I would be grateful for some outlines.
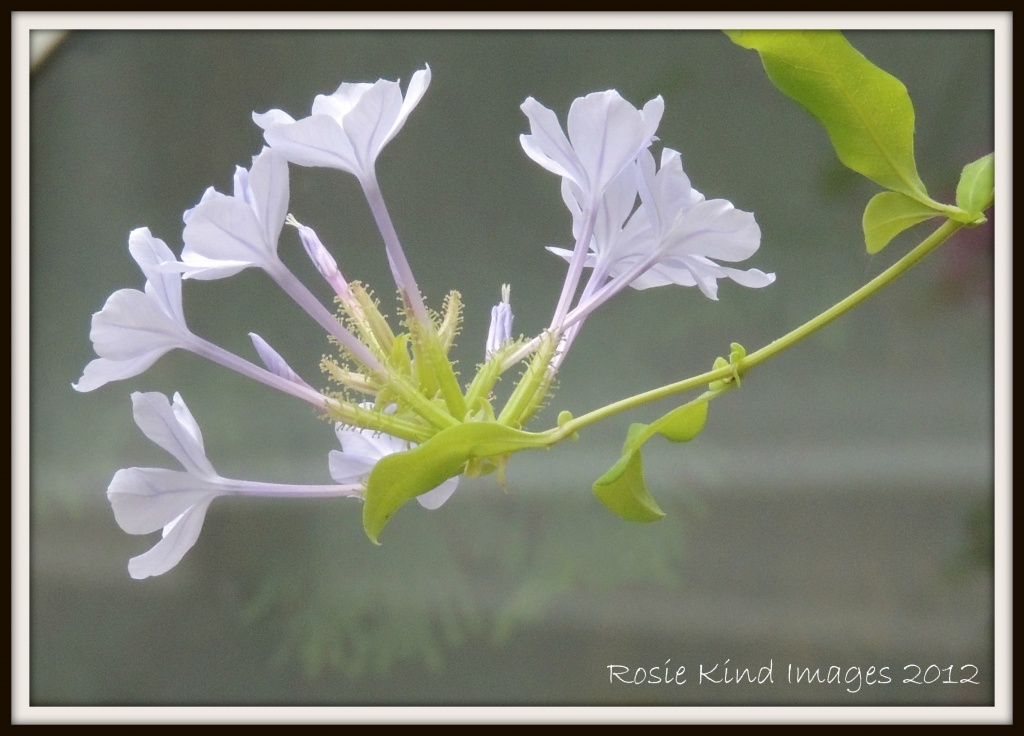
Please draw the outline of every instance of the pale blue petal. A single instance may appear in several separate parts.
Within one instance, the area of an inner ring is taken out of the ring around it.
[[[252,112],[252,119],[260,128],[265,129],[271,126],[278,125],[284,125],[296,122],[294,118],[287,113],[279,109],[272,109],[264,113]]]
[[[531,134],[520,136],[521,145],[528,156],[541,166],[557,175],[571,179],[588,198],[590,191],[590,182],[579,158],[562,129],[554,112],[542,105],[530,96],[520,107],[527,116],[531,126]]]
[[[402,128],[411,112],[417,106],[427,90],[431,81],[431,71],[428,64],[424,69],[414,73],[407,88],[399,115],[392,126],[390,134],[383,144],[388,143]]]
[[[336,425],[336,434],[344,452],[373,459],[375,461],[386,455],[410,449],[410,443],[406,441],[378,431]]]
[[[332,449],[329,453],[329,469],[331,477],[339,484],[364,483],[375,465],[379,457],[370,457]]]
[[[289,200],[289,181],[287,160],[281,153],[265,147],[259,155],[253,158],[253,163],[248,176],[249,186],[253,199],[252,206],[263,227],[264,242],[274,245],[274,253],[287,215]]]
[[[340,124],[343,119],[359,102],[362,98],[374,85],[373,83],[342,83],[332,95],[316,95],[311,111],[313,115],[328,115],[332,117]]]
[[[187,329],[172,318],[162,307],[157,296],[130,289],[123,289],[115,292],[109,297],[100,312],[95,313],[92,318],[90,335],[96,354],[102,358],[117,361],[135,360],[142,356],[155,353],[159,355],[177,347],[182,347],[189,337]]]
[[[593,93],[573,101],[568,115],[567,124],[568,136],[574,150],[587,174],[591,196],[600,197],[608,184],[629,164],[633,161],[640,150],[650,145],[650,138],[645,136],[643,113],[639,111],[613,90]]]
[[[724,276],[743,286],[750,288],[762,288],[775,282],[775,273],[767,273],[763,272],[758,269],[740,270],[722,266],[721,270]]]
[[[277,262],[277,241],[268,242],[261,223],[252,208],[245,202],[232,196],[203,203],[196,207],[183,232],[184,247],[181,255],[186,277],[209,279],[229,275],[249,266],[266,267]]]
[[[267,144],[280,153],[290,162],[302,166],[335,168],[358,174],[358,162],[350,142],[339,121],[327,115],[317,114],[289,124],[273,125],[265,129],[264,137]]]
[[[88,392],[100,387],[109,382],[121,380],[139,375],[144,372],[156,362],[167,351],[162,349],[152,351],[128,360],[110,360],[103,358],[94,359],[86,366],[78,382],[71,385],[74,389],[80,392]]]
[[[662,248],[667,254],[684,253],[735,262],[749,258],[758,250],[760,243],[760,229],[751,213],[735,209],[727,200],[702,200],[677,218],[666,235]]]
[[[572,250],[565,249],[552,246],[547,246],[546,249],[552,253],[567,261],[567,262],[571,261],[573,254]],[[594,267],[597,259],[593,253],[588,253],[585,259],[585,267]]]
[[[457,488],[459,477],[457,476],[445,481],[433,489],[416,497],[422,507],[430,510],[434,510],[440,507],[447,501]]]
[[[342,121],[343,128],[350,141],[360,171],[369,171],[373,166],[379,153],[390,138],[392,128],[397,120],[402,108],[402,96],[400,86],[395,82],[380,80],[369,89]]]
[[[206,480],[215,480],[219,478],[206,456],[201,435],[193,418],[177,394],[174,409],[165,395],[157,392],[134,392],[132,396],[134,418],[138,426],[149,439],[174,456],[189,473]]]
[[[153,237],[148,228],[139,228],[132,231],[129,236],[129,251],[147,278],[146,291],[158,301],[165,310],[182,328],[186,327],[182,304],[181,281],[180,273],[169,270],[166,264],[176,262],[174,254],[163,240]]]
[[[145,534],[160,530],[193,506],[218,495],[216,486],[196,478],[186,472],[155,468],[128,468],[117,471],[108,488],[107,496],[118,524],[123,531],[132,534]]]
[[[130,560],[128,567],[131,578],[141,579],[162,574],[176,566],[187,552],[195,544],[201,531],[207,509],[214,497],[210,497],[187,510],[165,529],[163,538],[149,551]]]

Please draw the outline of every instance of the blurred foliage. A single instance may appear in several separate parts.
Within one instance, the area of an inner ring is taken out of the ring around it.
[[[387,674],[398,662],[419,661],[436,671],[443,665],[445,652],[474,637],[488,638],[500,645],[516,632],[541,623],[558,603],[578,593],[626,588],[677,587],[686,544],[678,522],[641,531],[600,509],[581,507],[587,500],[549,505],[521,497],[497,510],[491,503],[448,503],[463,506],[455,516],[435,512],[427,525],[422,517],[393,530],[381,549],[362,543],[358,535],[349,539],[343,552],[333,550],[341,533],[332,520],[317,521],[300,542],[282,546],[268,565],[243,613],[249,624],[283,633],[276,650],[279,667],[300,659],[308,678],[333,668],[351,677]],[[688,504],[675,503],[674,514],[686,515]]]

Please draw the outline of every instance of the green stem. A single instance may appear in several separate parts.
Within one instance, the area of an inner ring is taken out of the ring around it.
[[[570,420],[558,427],[541,433],[552,445],[570,436],[583,428],[616,414],[657,400],[706,385],[711,382],[739,375],[798,343],[870,297],[900,276],[963,227],[963,223],[947,220],[942,226],[894,264],[863,286],[824,312],[764,347],[742,359],[738,365],[729,365],[671,384],[626,398]]]

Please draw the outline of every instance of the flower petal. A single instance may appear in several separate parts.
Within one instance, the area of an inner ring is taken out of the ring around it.
[[[347,115],[342,119],[342,126],[351,143],[359,171],[367,171],[372,168],[379,153],[390,139],[392,128],[395,124],[402,109],[402,96],[400,86],[395,82],[380,80],[369,88]]]
[[[264,138],[267,144],[280,153],[291,163],[302,166],[335,168],[356,174],[358,165],[352,146],[339,121],[328,115],[318,114],[290,123],[275,123],[267,125],[265,116],[260,119],[254,113],[254,120],[264,127]]]
[[[663,102],[659,97],[647,104],[650,110],[638,111],[614,89],[577,98],[571,105],[567,121],[568,136],[589,180],[590,194],[595,198],[601,197],[606,186],[633,161],[641,150],[649,146],[663,110]]]
[[[259,155],[254,157],[251,169],[248,174],[248,182],[252,197],[251,206],[263,227],[264,242],[274,245],[273,251],[276,255],[276,248],[287,214],[290,193],[287,159],[280,153],[265,146]]]
[[[731,203],[725,200],[718,199],[699,202],[678,218],[665,237],[662,248],[666,254],[685,253],[734,262],[744,260],[756,253],[760,244],[760,229],[751,213],[736,209]]]
[[[553,111],[545,107],[532,97],[528,97],[521,106],[521,110],[527,115],[531,126],[531,133],[520,136],[521,145],[528,156],[541,166],[555,174],[569,179],[579,187],[582,192],[589,192],[590,184],[587,174]]]
[[[365,483],[368,476],[379,457],[373,457],[335,450],[331,450],[329,454],[329,471],[334,481],[340,484]]]
[[[342,446],[342,452],[374,459],[374,461],[386,455],[410,449],[410,443],[399,438],[374,430],[340,426],[336,428],[336,434]]]
[[[431,80],[431,71],[429,65],[425,65],[425,68],[414,73],[407,88],[399,114],[393,124],[389,135],[382,145],[386,145],[401,130],[412,111],[416,108],[429,87]]]
[[[162,574],[176,566],[187,552],[195,544],[201,531],[206,512],[214,497],[210,497],[188,509],[164,529],[164,536],[156,545],[147,552],[131,559],[128,566],[131,577],[135,579],[141,579]]]
[[[228,196],[207,192],[199,204],[186,213],[181,263],[173,264],[188,277],[205,280],[227,277],[251,266],[270,269],[279,263],[277,245],[287,212],[289,193],[287,161],[279,152],[266,148],[254,158],[251,170],[237,168],[234,180],[234,196]]]
[[[129,251],[147,278],[146,290],[182,328],[186,327],[182,303],[181,278],[180,274],[166,268],[167,263],[176,261],[174,254],[163,240],[153,237],[148,227],[132,230],[129,236]]]
[[[110,360],[103,358],[94,359],[86,366],[78,382],[71,385],[75,390],[81,392],[89,392],[110,382],[121,380],[139,375],[144,372],[164,354],[166,350],[156,350],[144,354],[133,359],[121,360]]]
[[[264,267],[276,259],[277,242],[267,242],[262,225],[246,202],[232,197],[225,197],[202,203],[195,208],[183,232],[184,247],[181,256],[185,277],[208,280],[231,276],[248,267]]]
[[[278,109],[262,114],[253,113],[253,120],[263,128],[266,142],[292,163],[307,166],[320,166],[341,169],[362,178],[366,172],[371,171],[380,152],[401,129],[412,110],[416,107],[430,84],[430,66],[414,74],[404,98],[399,83],[381,79],[374,83],[344,83],[331,95],[318,95],[314,100],[311,116],[297,121]]]
[[[154,358],[174,348],[183,346],[190,334],[186,328],[165,311],[159,303],[158,297],[151,289],[149,294],[130,289],[124,289],[113,293],[107,300],[103,308],[92,316],[90,335],[96,353],[100,357],[116,361],[134,360],[144,355],[156,353]]]
[[[219,477],[206,456],[201,433],[198,426],[179,394],[175,394],[173,408],[163,394],[156,392],[143,393],[135,391],[132,395],[134,417],[137,425],[149,439],[174,456],[188,472],[199,478],[211,480]]]
[[[451,496],[457,488],[459,477],[457,476],[445,481],[435,488],[416,497],[421,506],[429,510],[435,510],[443,505]]]
[[[108,488],[107,496],[118,524],[125,532],[132,534],[147,534],[163,528],[196,504],[219,495],[217,487],[185,472],[158,468],[128,468],[117,471]]]

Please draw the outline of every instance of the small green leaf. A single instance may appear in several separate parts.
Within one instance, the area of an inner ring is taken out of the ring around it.
[[[779,89],[802,105],[823,124],[840,159],[845,165],[888,189],[900,192],[921,202],[942,206],[929,198],[917,171],[914,155],[914,109],[906,88],[901,81],[873,64],[861,54],[837,31],[734,31],[726,33],[738,45],[758,51],[769,78]]]
[[[682,406],[670,412],[649,426],[648,433],[644,438],[644,442],[656,432],[674,442],[686,442],[695,438],[703,429],[706,423],[708,411],[708,401],[697,401]]]
[[[376,463],[368,478],[363,515],[364,529],[371,541],[378,543],[379,534],[392,516],[405,502],[434,488],[446,480],[460,473],[470,460],[507,455],[520,450],[545,446],[546,442],[537,434],[516,430],[490,422],[467,422],[453,426],[438,433],[422,444],[408,451],[386,456]]]
[[[883,249],[892,239],[905,230],[919,223],[942,214],[929,206],[898,192],[886,191],[876,195],[869,201],[863,216],[863,227],[867,252],[874,254]]]
[[[975,216],[979,216],[994,203],[994,154],[989,154],[964,167],[960,180],[957,187],[956,200],[958,206]]]
[[[625,450],[617,463],[594,483],[593,492],[604,505],[619,516],[629,521],[645,523],[660,520],[665,515],[656,504],[646,487],[643,476],[641,452],[637,449],[630,451]],[[627,434],[626,447],[628,448],[635,436],[647,429],[647,425],[632,424]]]
[[[648,491],[643,476],[641,446],[655,434],[660,434],[673,442],[686,442],[697,436],[702,430],[706,422],[708,407],[708,400],[696,400],[674,410],[649,425],[635,423],[630,426],[620,459],[593,484],[593,491],[599,500],[609,509],[626,520],[640,522],[650,522],[662,519],[664,515]]]
[[[741,344],[734,342],[730,344],[730,352],[728,361],[722,357],[716,357],[711,370],[716,371],[725,367],[732,367],[733,373],[728,377],[710,382],[708,387],[710,391],[719,392],[728,388],[739,387],[741,375],[746,371],[742,361],[746,358],[746,350]]]

